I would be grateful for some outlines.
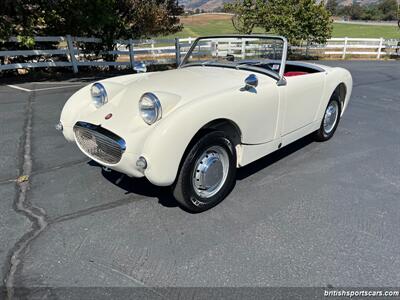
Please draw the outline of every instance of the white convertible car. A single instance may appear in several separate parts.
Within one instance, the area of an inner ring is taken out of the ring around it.
[[[284,37],[259,35],[241,36],[200,37],[195,41],[177,69],[163,72],[143,73],[116,77],[99,81],[85,87],[74,94],[64,106],[58,126],[68,141],[75,142],[83,153],[101,165],[133,177],[146,177],[152,184],[160,186],[172,186],[173,195],[182,207],[192,212],[201,212],[214,206],[224,199],[234,186],[236,170],[311,133],[320,141],[326,141],[332,137],[348,104],[352,89],[352,76],[347,70],[314,64],[287,61],[287,41]]]

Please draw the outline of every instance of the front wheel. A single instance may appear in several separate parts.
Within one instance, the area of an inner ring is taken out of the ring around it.
[[[187,210],[196,213],[202,212],[211,208],[218,204],[227,196],[234,186],[236,178],[236,152],[232,143],[226,135],[222,132],[212,132],[205,135],[196,142],[184,159],[181,169],[173,189],[174,198]]]
[[[330,139],[334,134],[340,121],[341,109],[339,101],[335,98],[332,98],[328,104],[320,127],[318,131],[316,131],[315,135],[315,139],[318,141],[326,141]]]

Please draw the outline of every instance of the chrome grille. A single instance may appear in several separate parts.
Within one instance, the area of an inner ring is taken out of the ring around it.
[[[99,126],[94,125],[87,123],[81,122],[77,122],[74,127],[74,131],[77,142],[86,154],[104,163],[111,164],[115,164],[119,162],[125,149],[125,144],[124,140],[111,132]]]

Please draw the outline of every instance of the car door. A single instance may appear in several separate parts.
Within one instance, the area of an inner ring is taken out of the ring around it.
[[[234,119],[239,121],[243,136],[243,143],[248,144],[258,144],[267,143],[279,137],[279,131],[277,127],[278,121],[279,105],[280,105],[278,88],[276,84],[276,80],[268,76],[261,74],[256,74],[258,81],[258,86],[247,90],[243,89],[235,92],[235,97],[237,97],[237,101],[232,101],[230,109],[234,111],[237,115]],[[249,72],[243,78],[243,83],[246,77],[253,74]],[[234,107],[236,102],[238,107]]]
[[[286,86],[283,86],[283,97],[284,101],[283,110],[283,120],[281,128],[281,135],[282,137],[294,132],[310,124],[316,120],[316,116],[321,100],[323,94],[325,79],[325,73],[322,72],[304,75],[289,77],[286,78],[287,82]]]

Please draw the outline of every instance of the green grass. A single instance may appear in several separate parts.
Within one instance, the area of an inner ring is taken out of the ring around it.
[[[388,39],[400,39],[400,31],[397,26],[368,25],[346,24],[341,24],[335,23],[333,26],[333,32],[332,37],[342,37],[367,38],[378,38],[382,37]],[[228,34],[235,33],[232,23],[228,20],[211,20],[205,24],[185,25],[183,31],[173,35],[170,35],[163,38],[170,38],[179,37],[181,38],[222,34]],[[257,28],[253,33],[263,33],[262,28]]]
[[[335,23],[333,30],[333,37],[341,37],[364,38],[378,38],[382,37],[386,39],[400,39],[400,31],[397,26],[368,25],[346,24],[341,24]]]

